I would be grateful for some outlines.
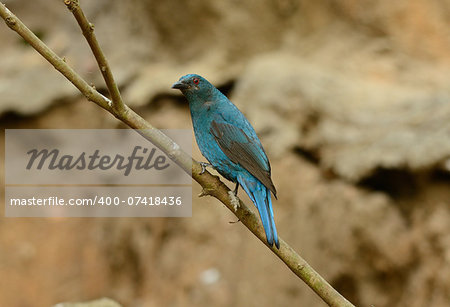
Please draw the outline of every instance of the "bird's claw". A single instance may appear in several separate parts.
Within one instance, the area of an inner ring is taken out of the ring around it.
[[[213,166],[209,163],[204,162],[200,162],[201,167],[202,169],[200,173],[200,175],[204,173],[206,171],[206,167],[210,167]]]

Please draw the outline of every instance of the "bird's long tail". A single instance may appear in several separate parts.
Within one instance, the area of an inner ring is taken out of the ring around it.
[[[276,246],[279,250],[280,245],[279,244],[278,236],[275,224],[271,198],[270,190],[266,188],[263,184],[253,177],[249,178],[248,176],[240,176],[237,178],[240,185],[241,185],[257,208],[259,212],[260,216],[265,232],[268,244],[272,247],[274,242]]]

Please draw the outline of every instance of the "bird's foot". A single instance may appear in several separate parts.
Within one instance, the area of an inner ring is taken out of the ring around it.
[[[206,171],[206,167],[211,167],[213,166],[209,163],[203,162],[199,162],[201,166],[202,170],[201,169],[200,175],[204,173]]]
[[[232,204],[235,211],[237,211],[240,206],[239,200],[236,196],[233,191],[229,191],[228,193],[230,197],[231,203]]]
[[[231,221],[228,223],[233,224],[240,222],[240,219],[236,220],[238,221]]]

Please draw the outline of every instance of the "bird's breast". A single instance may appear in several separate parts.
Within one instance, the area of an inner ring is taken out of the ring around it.
[[[218,144],[214,136],[211,131],[211,121],[213,121],[204,114],[200,117],[193,117],[194,132],[198,146],[202,154],[212,165],[217,171],[229,180],[236,181],[236,171],[241,167],[234,163],[227,157]]]

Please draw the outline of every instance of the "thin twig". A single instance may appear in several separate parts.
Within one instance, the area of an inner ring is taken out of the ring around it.
[[[84,13],[79,4],[79,0],[63,0],[67,7],[73,14],[96,59],[101,73],[104,79],[112,100],[112,107],[116,114],[119,114],[124,111],[124,104],[116,82],[115,81],[111,69],[94,33],[94,25],[88,21]]]
[[[123,103],[123,111],[118,113],[110,106],[111,101],[96,91],[35,35],[14,15],[0,1],[0,15],[11,29],[15,31],[71,82],[75,85],[80,92],[90,100],[107,110],[123,122],[134,129],[140,129],[139,133],[159,148],[188,173],[203,187],[203,194],[213,196],[226,205],[228,209],[234,213],[244,225],[289,267],[291,271],[299,277],[323,299],[329,306],[350,307],[354,306],[341,295],[280,237],[280,250],[267,245],[262,225],[256,215],[239,199],[239,206],[235,206],[229,195],[230,190],[219,178],[206,171],[202,174],[202,167],[168,137],[160,131],[152,126]]]

